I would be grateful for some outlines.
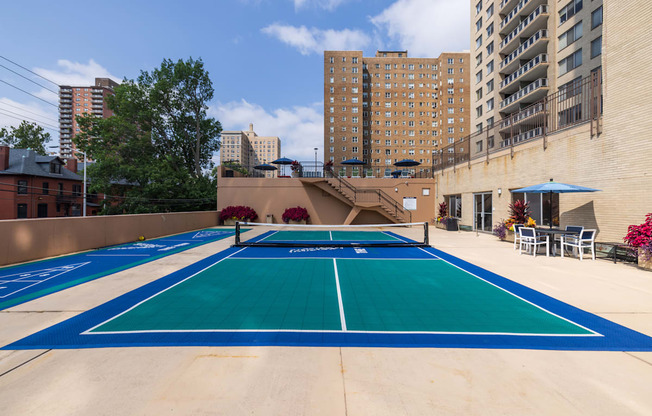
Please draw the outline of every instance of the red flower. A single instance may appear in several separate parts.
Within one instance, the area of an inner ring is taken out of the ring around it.
[[[256,212],[252,208],[245,206],[229,206],[220,211],[220,219],[222,220],[233,219],[243,221],[253,221],[258,217]]]
[[[282,220],[287,223],[291,220],[296,221],[309,220],[309,215],[306,209],[302,207],[296,206],[298,207],[289,208],[285,210],[282,216]]]

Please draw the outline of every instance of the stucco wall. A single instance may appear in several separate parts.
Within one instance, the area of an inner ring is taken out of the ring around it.
[[[342,224],[350,212],[352,207],[310,183],[320,179],[301,180],[294,178],[227,178],[219,177],[218,182],[218,210],[230,205],[244,205],[252,207],[258,214],[258,222],[266,222],[266,215],[273,215],[275,223],[282,223],[281,217],[286,208],[301,206],[307,209],[310,216],[310,222],[314,224]],[[412,212],[412,222],[432,221],[434,214],[434,180],[413,178],[405,179],[363,178],[352,178],[346,180],[356,188],[381,189],[402,206],[404,197],[417,197],[417,210]],[[385,223],[390,221],[379,216],[373,216],[367,213],[359,217],[356,223],[368,222]],[[430,196],[422,196],[424,187],[429,189]]]
[[[51,218],[19,220],[0,220],[0,264],[9,264],[92,249],[135,241],[142,235],[148,239],[218,225],[218,217],[216,211],[200,212],[132,215],[85,217]]]

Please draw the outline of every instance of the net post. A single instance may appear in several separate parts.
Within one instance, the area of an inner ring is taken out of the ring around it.
[[[240,245],[241,241],[240,240],[240,223],[241,222],[237,221],[235,223],[235,244],[236,246]]]
[[[428,221],[424,222],[424,237],[425,237],[424,241],[425,245],[429,245],[429,232]]]

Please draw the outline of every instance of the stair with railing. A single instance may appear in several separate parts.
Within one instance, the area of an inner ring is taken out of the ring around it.
[[[411,223],[411,212],[405,209],[394,199],[381,189],[357,188],[343,178],[338,176],[333,176],[326,179],[326,183],[346,199],[351,202],[352,206],[379,206],[385,213],[399,222],[404,223]]]

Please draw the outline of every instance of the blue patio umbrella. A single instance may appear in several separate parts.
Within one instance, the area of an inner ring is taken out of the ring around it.
[[[287,158],[283,157],[275,160],[271,162],[273,164],[285,166],[286,165],[291,165],[293,161],[292,159]],[[283,166],[282,174],[285,175],[284,167]]]
[[[267,171],[277,170],[278,169],[274,166],[267,164],[262,164],[260,165],[254,166],[254,169],[260,170]]]
[[[401,167],[411,167],[420,165],[421,163],[417,161],[409,159],[403,159],[405,160],[398,161],[394,163],[394,166]]]
[[[537,193],[544,194],[546,193],[550,195],[550,228],[552,228],[552,193],[569,193],[592,192],[601,191],[598,189],[590,188],[577,185],[574,185],[556,182],[551,178],[549,182],[547,182],[527,187],[514,190],[511,192],[528,193]]]
[[[342,165],[363,165],[366,163],[356,158],[354,158],[352,159],[346,160],[341,162]]]

